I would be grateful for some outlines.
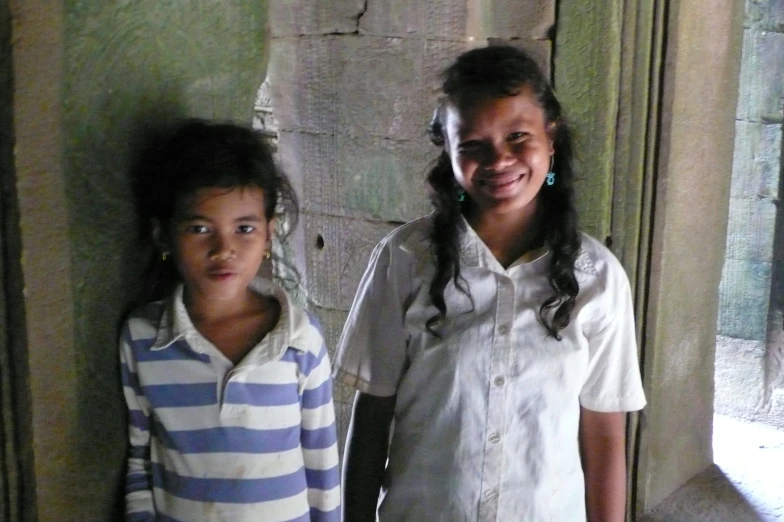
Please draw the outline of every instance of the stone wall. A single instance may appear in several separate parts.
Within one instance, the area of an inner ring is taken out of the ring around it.
[[[549,70],[551,43],[548,36],[554,23],[555,9],[554,0],[526,1],[524,9],[519,2],[466,0],[385,2],[380,0],[336,0],[332,2],[313,2],[309,0],[278,0],[270,3],[271,55],[269,74],[273,108],[279,134],[279,151],[283,164],[301,194],[302,218],[295,251],[305,283],[308,304],[321,320],[331,351],[335,346],[372,248],[380,239],[401,224],[429,212],[424,181],[428,167],[439,151],[428,142],[424,131],[437,101],[440,71],[458,54],[474,45],[486,45],[488,41],[508,41],[529,48]],[[354,392],[338,384],[334,390],[342,447]]]
[[[13,32],[14,128],[15,150],[12,168],[20,214],[14,224],[19,227],[21,244],[11,251],[23,271],[15,282],[24,285],[23,302],[14,303],[26,322],[17,332],[27,338],[14,352],[14,386],[23,407],[13,419],[20,447],[5,446],[22,469],[9,478],[23,482],[21,516],[10,521],[86,521],[119,520],[126,445],[125,408],[121,394],[117,356],[117,336],[123,311],[134,292],[141,261],[128,172],[137,138],[150,126],[184,115],[251,122],[254,97],[263,80],[266,63],[266,1],[169,0],[49,2],[42,0],[10,1]]]
[[[744,31],[743,62],[740,79],[740,94],[737,108],[736,135],[725,265],[721,284],[716,367],[716,412],[753,420],[759,420],[784,427],[784,248],[784,218],[779,210],[782,162],[782,124],[784,117],[784,0],[747,0]]]

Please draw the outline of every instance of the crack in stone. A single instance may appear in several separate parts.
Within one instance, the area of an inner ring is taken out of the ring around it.
[[[364,3],[362,10],[359,12],[356,18],[356,30],[358,34],[359,32],[361,19],[364,16],[368,9],[368,6],[369,0],[365,0]]]

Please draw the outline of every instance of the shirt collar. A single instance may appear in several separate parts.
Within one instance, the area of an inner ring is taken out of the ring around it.
[[[489,268],[494,267],[499,269],[505,271],[498,261],[476,232],[470,225],[463,215],[461,217],[460,238],[459,243],[461,264],[470,267],[478,267],[483,266]],[[542,258],[548,254],[549,250],[546,244],[541,247],[533,250],[526,253],[512,263],[506,270],[516,266],[533,262]]]
[[[203,338],[193,324],[189,316],[183,300],[184,285],[180,283],[165,304],[164,311],[159,323],[157,337],[150,350],[164,350],[179,340],[187,340],[192,347],[201,343],[192,341]],[[288,295],[280,286],[269,280],[258,277],[251,281],[249,288],[260,295],[271,296],[277,299],[280,304],[280,316],[277,324],[264,338],[260,343],[268,347],[260,356],[265,360],[282,354],[285,349],[290,346],[293,338],[292,304]],[[269,353],[270,350],[277,350],[282,353]],[[292,345],[292,348],[303,350]]]

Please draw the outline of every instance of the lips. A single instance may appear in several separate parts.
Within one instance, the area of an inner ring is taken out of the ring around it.
[[[228,279],[236,275],[236,271],[234,269],[227,267],[221,267],[215,268],[208,269],[207,273],[208,277],[218,280],[223,280]]]
[[[493,192],[503,192],[503,191],[511,188],[524,177],[524,174],[514,173],[510,173],[506,174],[500,174],[484,177],[478,180],[478,185],[483,188],[488,189]]]

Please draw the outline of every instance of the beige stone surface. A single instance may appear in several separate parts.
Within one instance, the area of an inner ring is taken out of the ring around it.
[[[672,6],[669,19],[666,67],[664,71],[664,91],[651,267],[650,290],[645,339],[645,378],[649,404],[645,413],[642,441],[638,499],[643,513],[650,510],[690,478],[707,468],[712,463],[713,378],[718,290],[723,259],[729,193],[735,109],[737,98],[743,7],[742,2],[725,0],[706,10],[701,2],[681,1]]]
[[[549,38],[550,32],[555,23],[556,2],[552,0],[528,0],[524,2],[517,0],[490,0],[482,2],[481,17],[485,26],[485,34],[492,37],[507,39],[526,39],[545,40]]]
[[[356,32],[358,28],[358,23],[365,10],[366,0],[324,0],[312,1],[290,0],[271,0],[269,6],[269,25],[273,36],[298,36],[310,34],[349,33]]]
[[[716,464],[689,481],[666,499],[647,516],[643,517],[642,522],[784,522],[784,478],[781,473],[784,462],[784,430],[777,430],[761,424],[747,422],[719,415],[715,419],[714,443]]]
[[[739,339],[723,336],[717,336],[716,351],[716,365],[715,378],[716,386],[714,403],[715,407],[715,413],[753,420],[751,413],[756,411],[764,405],[765,381],[765,342]]]
[[[59,92],[62,79],[62,12],[44,1],[11,1],[12,16],[26,23],[16,25],[13,57],[15,90],[14,101],[17,117],[15,121],[17,187],[21,217],[22,259],[25,293],[26,332],[28,352],[30,408],[33,450],[32,474],[26,477],[25,487],[33,489],[25,495],[27,501],[37,500],[37,521],[62,520],[61,514],[69,512],[82,496],[78,483],[78,463],[72,443],[78,436],[77,372],[74,336],[68,219],[61,158],[62,120]],[[29,419],[16,419],[25,424]]]
[[[337,125],[336,84],[334,78],[336,36],[305,36],[304,37],[274,38],[271,47],[271,54],[268,71],[273,110],[280,130],[335,134]]]
[[[395,228],[397,224],[350,219],[324,215],[307,213],[303,215],[305,228],[305,241],[308,246],[307,259],[307,266],[309,285],[308,293],[311,303],[320,307],[341,310],[349,310],[361,278],[364,272],[372,250],[381,239]]]

